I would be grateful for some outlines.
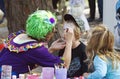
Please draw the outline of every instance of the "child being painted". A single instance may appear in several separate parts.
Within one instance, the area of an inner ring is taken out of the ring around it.
[[[64,28],[63,26],[64,30],[69,27],[73,28],[74,32],[73,40],[72,43],[72,47],[71,51],[72,53],[71,58],[71,62],[69,68],[67,72],[67,76],[71,78],[72,77],[76,77],[83,76],[81,75],[87,71],[87,64],[83,61],[87,59],[86,53],[85,52],[85,48],[86,48],[85,44],[80,41],[80,38],[83,31],[85,30],[83,25],[83,21],[79,19],[77,19],[74,15],[70,14],[65,14],[64,17],[65,22],[64,23]],[[63,56],[65,49],[62,49],[61,51],[60,49],[59,56]],[[64,33],[65,34],[66,34],[65,30]],[[67,41],[66,39],[65,41]]]
[[[115,53],[113,46],[114,48],[114,37],[112,33],[103,25],[99,25],[95,27],[94,27],[90,38],[88,42],[87,49],[88,58],[89,58],[91,62],[90,64],[91,64],[93,60],[94,70],[95,68],[94,72],[90,73],[84,73],[84,77],[86,77],[86,79],[119,79],[120,77],[120,57],[116,51]]]
[[[5,42],[5,48],[1,51],[0,56],[0,69],[2,65],[11,65],[13,70],[12,71],[12,75],[17,75],[29,72],[29,70],[28,66],[32,69],[34,68],[36,64],[45,67],[54,67],[54,64],[61,63],[63,62],[61,58],[53,55],[52,53],[57,50],[63,49],[65,46],[65,51],[63,56],[66,69],[67,68],[68,68],[70,63],[71,51],[70,51],[72,46],[73,34],[73,29],[71,28],[67,28],[67,33],[66,31],[65,38],[66,42],[59,42],[60,40],[58,39],[57,41],[53,42],[51,46],[48,48],[45,47],[46,43],[51,39],[54,33],[54,28],[57,21],[55,16],[49,11],[42,10],[38,10],[36,11],[30,15],[29,16],[26,22],[26,32],[22,31],[19,31],[15,33],[10,34]]]

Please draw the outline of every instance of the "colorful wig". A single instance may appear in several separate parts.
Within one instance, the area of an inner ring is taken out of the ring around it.
[[[36,40],[45,39],[46,35],[51,32],[52,32],[53,29],[55,25],[57,20],[56,19],[55,15],[54,15],[49,11],[41,10],[37,10],[37,11],[33,13],[30,15],[29,16],[26,23],[26,33],[33,38],[38,39]]]

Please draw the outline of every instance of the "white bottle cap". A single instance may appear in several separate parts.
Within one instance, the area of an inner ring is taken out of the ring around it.
[[[25,79],[25,75],[23,74],[19,74],[19,79]]]
[[[17,79],[16,75],[14,75],[13,74],[12,79]]]

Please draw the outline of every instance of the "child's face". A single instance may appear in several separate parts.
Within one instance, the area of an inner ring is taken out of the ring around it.
[[[69,27],[73,28],[74,30],[75,26],[74,23],[70,22],[65,22],[63,28],[64,30],[68,28]]]
[[[75,27],[74,23],[70,22],[65,22],[63,27],[64,33],[65,35],[67,28],[71,28],[75,29]]]

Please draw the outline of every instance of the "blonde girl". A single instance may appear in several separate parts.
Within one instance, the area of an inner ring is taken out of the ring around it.
[[[91,62],[93,61],[93,63],[95,70],[93,73],[84,73],[84,77],[86,77],[88,79],[104,79],[102,78],[109,79],[119,79],[120,77],[120,56],[115,52],[113,47],[114,43],[114,37],[112,33],[103,25],[99,25],[95,27],[92,32],[91,37],[88,42],[87,48],[87,52],[89,56],[88,56]]]

